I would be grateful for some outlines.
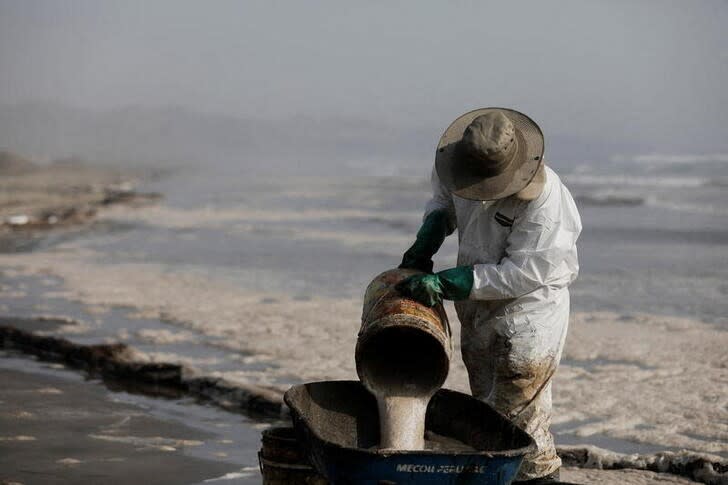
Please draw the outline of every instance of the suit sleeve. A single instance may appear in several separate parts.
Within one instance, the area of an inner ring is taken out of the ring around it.
[[[567,287],[578,275],[578,263],[576,247],[576,241],[581,230],[581,223],[573,201],[569,197],[569,201],[556,200],[547,203],[566,203],[566,207],[561,207],[557,210],[547,210],[543,207],[528,207],[521,216],[516,218],[510,235],[507,241],[506,255],[496,264],[474,264],[474,282],[469,299],[484,300],[492,300],[518,298],[546,285],[556,288]]]

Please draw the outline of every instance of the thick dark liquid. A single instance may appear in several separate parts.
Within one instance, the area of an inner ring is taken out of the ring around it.
[[[475,452],[478,450],[454,438],[443,436],[430,431],[426,431],[425,436],[425,449],[433,451],[452,453]]]
[[[424,437],[424,450],[446,453],[462,453],[477,452],[476,449],[456,439],[440,435],[431,431],[426,431]],[[378,444],[368,449],[375,450],[388,450],[381,448]]]

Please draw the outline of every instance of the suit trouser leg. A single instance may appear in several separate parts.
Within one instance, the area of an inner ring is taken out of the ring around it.
[[[551,412],[551,381],[560,357],[564,338],[538,339],[533,326],[504,325],[498,311],[493,311],[494,305],[468,301],[458,303],[457,308],[462,326],[461,343],[463,358],[467,369],[473,396],[490,404],[533,437],[538,450],[526,456],[520,470],[518,479],[523,480],[541,477],[552,473],[560,467],[561,461],[557,455],[550,430]]]

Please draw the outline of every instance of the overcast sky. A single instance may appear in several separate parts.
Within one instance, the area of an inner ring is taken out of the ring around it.
[[[728,1],[641,2],[611,1],[455,2],[415,1],[405,2],[283,1],[79,1],[0,1],[0,104],[39,99],[94,109],[107,109],[130,105],[182,105],[198,110],[252,117],[280,118],[298,114],[316,117],[348,116],[421,126],[445,126],[460,113],[479,106],[512,106],[533,116],[549,133],[670,145],[673,140],[689,139],[694,152],[706,153],[727,148],[728,97]]]

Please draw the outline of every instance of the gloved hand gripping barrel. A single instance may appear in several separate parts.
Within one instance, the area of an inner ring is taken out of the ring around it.
[[[422,272],[409,269],[393,269],[378,275],[369,285],[365,294],[362,321],[355,353],[357,373],[364,386],[377,397],[390,396],[409,398],[420,398],[426,408],[429,398],[443,385],[448,374],[451,351],[451,332],[444,308],[439,304],[431,308],[404,297],[395,290],[395,285],[407,277]],[[395,445],[382,435],[382,447],[391,447]],[[383,434],[387,425],[381,422]],[[380,408],[380,420],[384,419]]]
[[[449,370],[449,363],[452,350],[451,333],[446,313],[441,304],[430,308],[399,294],[394,288],[396,284],[408,277],[422,272],[408,269],[393,269],[378,275],[369,285],[365,293],[361,327],[358,336],[355,355],[357,372],[362,383],[372,392],[385,387],[394,387],[409,394],[433,393],[443,385]]]

